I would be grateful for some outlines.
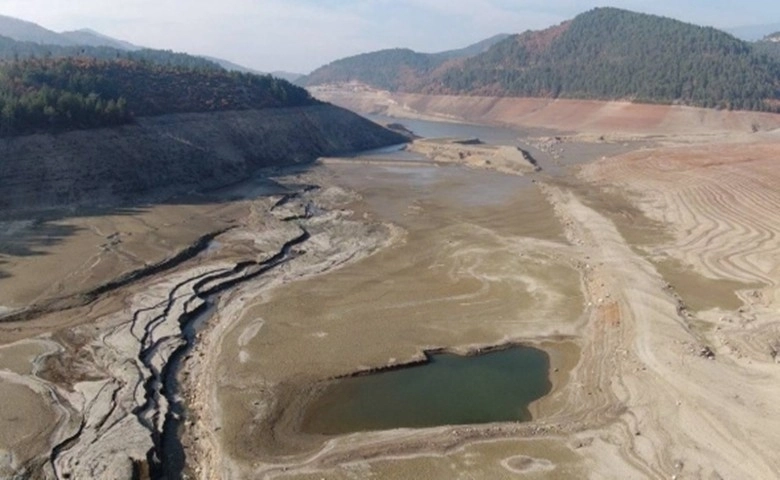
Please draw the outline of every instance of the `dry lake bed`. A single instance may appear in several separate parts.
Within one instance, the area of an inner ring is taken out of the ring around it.
[[[267,478],[303,479],[488,478],[775,478],[780,468],[780,369],[777,362],[780,349],[780,170],[776,165],[780,141],[773,132],[703,139],[680,136],[615,139],[463,124],[402,120],[415,134],[449,140],[321,161],[303,170],[266,172],[257,180],[205,197],[127,209],[2,223],[0,251],[0,478],[26,474],[34,478]]]

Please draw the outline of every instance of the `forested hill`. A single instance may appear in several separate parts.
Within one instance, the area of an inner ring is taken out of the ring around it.
[[[35,23],[12,17],[0,15],[0,59],[15,59],[35,57],[51,58],[79,56],[107,60],[120,58],[196,68],[222,68],[240,71],[244,73],[260,73],[220,58],[199,56],[141,47],[122,40],[116,39],[87,28],[58,33]]]
[[[777,110],[780,88],[780,60],[766,51],[713,28],[696,26],[667,18],[631,12],[614,8],[598,8],[582,14],[570,21],[546,30],[514,35],[496,44],[484,53],[429,71],[409,89],[400,81],[398,90],[445,94],[630,100],[640,102],[692,105],[706,107],[763,110]],[[385,89],[394,79],[384,79],[384,82],[364,81],[370,85]],[[397,76],[403,78],[405,73],[398,70]]]
[[[319,104],[303,89],[278,78],[232,72],[211,68],[191,68],[120,59],[109,61],[86,58],[55,58],[51,59],[29,59],[0,63],[0,133],[4,136],[46,131],[58,131],[116,125],[131,122],[134,117],[178,113],[256,109]]]
[[[47,59],[77,57],[90,58],[98,60],[114,60],[119,59],[143,62],[149,62],[163,65],[192,68],[204,68],[221,69],[222,67],[214,61],[201,57],[164,50],[149,49],[127,50],[121,50],[106,46],[40,44],[27,41],[19,41],[0,35],[0,60],[21,60],[31,58],[43,58]]]
[[[611,99],[628,99],[642,102],[679,103],[708,107],[744,109],[769,109],[778,95],[780,69],[777,62],[756,53],[751,45],[716,29],[700,27],[669,19],[611,8],[599,8],[580,15],[569,23],[543,32],[528,33],[509,38],[485,53],[466,61],[462,67],[453,68],[427,85],[426,89],[450,93],[479,93],[500,95]]]
[[[413,90],[421,88],[421,83],[434,68],[440,65],[443,61],[426,54],[415,52],[409,49],[390,49],[358,55],[342,59],[320,68],[296,82],[301,85],[308,86],[331,83],[344,83],[352,81],[357,81],[388,90]]]
[[[509,35],[498,35],[461,49],[435,53],[421,53],[408,49],[388,49],[354,56],[335,61],[314,71],[310,74],[297,80],[296,83],[306,86],[357,81],[388,90],[413,90],[421,88],[425,80],[438,69],[449,63],[456,63],[460,60],[486,51],[493,45],[507,37]]]
[[[766,36],[753,44],[756,51],[761,54],[764,54],[780,61],[780,31]]]

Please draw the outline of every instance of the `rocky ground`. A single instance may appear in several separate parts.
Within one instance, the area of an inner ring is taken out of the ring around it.
[[[435,162],[460,164],[475,168],[488,169],[511,174],[522,174],[536,171],[540,169],[535,159],[527,152],[515,146],[501,146],[485,145],[478,139],[437,139],[435,140],[416,140],[405,148],[409,151],[419,153]]]

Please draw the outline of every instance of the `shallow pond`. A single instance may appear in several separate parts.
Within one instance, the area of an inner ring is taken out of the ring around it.
[[[529,347],[514,347],[508,349],[472,356],[441,354],[432,355],[428,363],[411,367],[334,380],[308,408],[302,426],[303,432],[330,435],[362,431],[402,428],[419,428],[449,425],[531,420],[527,405],[548,393],[552,387],[548,379],[549,357],[544,351]]]

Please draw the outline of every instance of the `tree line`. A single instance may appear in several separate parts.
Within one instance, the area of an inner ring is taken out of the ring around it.
[[[218,70],[222,68],[216,63],[205,58],[166,50],[144,49],[128,51],[106,46],[73,46],[53,45],[19,41],[0,35],[0,60],[12,60],[16,61],[33,58],[42,59],[77,57],[99,60],[126,60],[143,62],[144,61],[162,65],[193,68]]]
[[[445,62],[448,58],[431,54],[418,53],[408,49],[388,49],[375,52],[362,54],[338,60],[316,70],[309,75],[301,79],[302,84],[311,85],[348,82],[352,80],[357,80],[375,87],[392,91],[413,89],[419,86],[420,81],[426,78],[429,73]]]
[[[418,93],[622,100],[650,103],[677,104],[726,109],[775,110],[780,94],[780,43],[769,42],[747,43],[714,28],[696,26],[668,18],[631,12],[615,8],[597,8],[576,17],[572,20],[546,30],[513,35],[495,44],[488,50],[465,59],[451,59],[400,49],[380,51],[339,60],[317,70],[302,81],[309,85],[338,82],[359,81],[378,88]]]
[[[772,100],[777,99],[780,86],[780,62],[751,45],[713,28],[699,27],[663,17],[640,14],[612,8],[599,8],[581,15],[545,37],[545,32],[530,32],[507,39],[484,54],[467,60],[462,67],[448,70],[439,81],[429,84],[429,89],[457,93],[480,92],[499,95],[605,99],[622,99],[640,102],[678,104],[731,109],[772,110]]]
[[[30,58],[0,63],[0,134],[5,136],[38,132],[46,132],[120,125],[132,122],[135,117],[179,113],[271,108],[308,105],[317,103],[306,90],[274,77],[226,71],[220,68],[200,68],[125,59],[103,60],[86,57],[65,58]]]

